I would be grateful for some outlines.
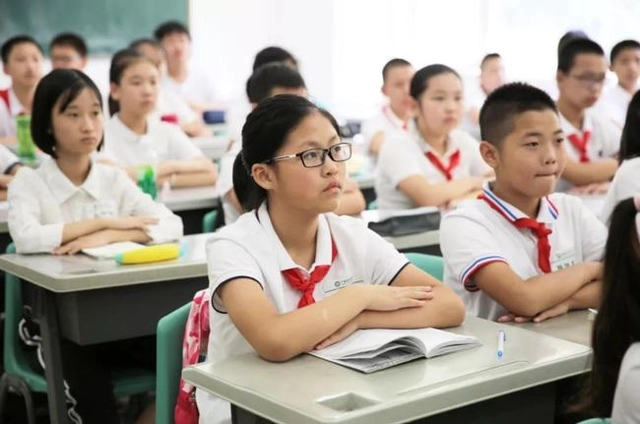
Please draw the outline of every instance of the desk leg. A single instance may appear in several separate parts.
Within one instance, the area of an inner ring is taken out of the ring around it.
[[[272,424],[272,422],[266,419],[256,415],[251,412],[231,404],[231,420],[232,424]]]
[[[45,364],[45,375],[47,382],[47,389],[50,419],[52,423],[60,424],[67,423],[67,412],[63,379],[59,327],[55,293],[43,289],[39,289],[43,310],[42,316],[40,319],[40,324],[43,347],[43,352]]]

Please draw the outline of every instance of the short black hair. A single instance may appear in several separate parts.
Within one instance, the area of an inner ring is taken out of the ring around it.
[[[255,71],[262,66],[269,63],[278,62],[284,62],[288,61],[293,63],[297,67],[298,63],[294,56],[289,52],[281,47],[273,46],[269,46],[259,51],[256,55],[254,59],[252,70]]]
[[[589,39],[589,36],[582,30],[570,30],[563,34],[559,40],[557,48],[558,55],[562,49],[567,43],[576,39]]]
[[[610,55],[610,63],[613,64],[619,54],[623,51],[629,49],[640,50],[640,44],[638,41],[629,39],[618,42],[611,50]]]
[[[482,140],[486,141],[496,146],[500,146],[506,138],[514,129],[516,118],[525,112],[550,110],[557,114],[557,108],[555,103],[547,93],[537,87],[521,82],[515,82],[506,84],[498,88],[488,96],[481,109],[479,119]]]
[[[559,50],[557,70],[563,72],[564,74],[568,74],[575,63],[576,56],[583,54],[594,54],[605,57],[605,52],[599,44],[592,40],[584,38],[575,38],[568,42]]]
[[[294,89],[306,87],[304,80],[299,72],[280,62],[268,63],[258,68],[252,75],[247,82],[246,90],[248,99],[252,103],[257,104],[270,97],[273,89],[277,87],[282,87]]]
[[[404,59],[400,58],[395,58],[390,60],[383,66],[382,73],[383,82],[386,82],[389,72],[393,69],[397,67],[401,67],[412,66],[410,62]]]
[[[101,94],[94,82],[87,75],[80,71],[68,69],[54,69],[39,81],[34,96],[31,118],[31,132],[34,143],[45,153],[56,159],[55,147],[56,143],[55,135],[52,130],[52,113],[58,102],[58,112],[64,112],[71,102],[75,100],[83,90],[88,89],[94,93],[99,103],[101,112],[103,107]],[[100,150],[104,141],[104,134],[97,148]]]
[[[489,60],[497,59],[501,59],[501,55],[498,53],[488,53],[490,54],[486,54],[483,58],[480,65],[480,68],[483,69],[486,64]]]
[[[189,30],[186,25],[178,21],[173,20],[171,21],[167,21],[159,25],[154,31],[154,36],[156,40],[161,41],[167,36],[175,33],[184,34],[191,40],[191,36]]]
[[[86,58],[88,53],[88,48],[84,38],[79,35],[75,33],[68,32],[58,34],[51,40],[49,48],[50,52],[55,46],[68,46],[74,49],[82,58]]]
[[[18,35],[8,39],[8,40],[3,43],[0,49],[0,56],[4,64],[7,64],[10,56],[11,52],[16,45],[24,43],[30,43],[36,46],[43,56],[44,52],[42,48],[35,39],[27,35]]]
[[[434,77],[443,74],[451,73],[461,79],[459,74],[454,69],[442,64],[433,64],[422,68],[415,73],[410,84],[410,94],[413,99],[419,100],[421,96],[427,89],[429,80]]]
[[[156,40],[151,38],[139,38],[130,42],[128,49],[130,49],[138,51],[139,47],[140,47],[144,45],[149,45],[157,49],[161,49],[161,47],[160,43]]]

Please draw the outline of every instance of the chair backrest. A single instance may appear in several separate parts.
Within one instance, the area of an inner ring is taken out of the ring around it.
[[[444,271],[444,262],[442,257],[433,255],[423,254],[423,253],[410,252],[404,254],[410,262],[422,270],[426,272],[434,277],[440,281],[444,280],[443,279]]]
[[[592,419],[587,419],[579,422],[575,424],[611,424],[611,419],[609,418],[590,418]]]
[[[160,319],[157,328],[157,353],[156,392],[156,424],[173,424],[174,412],[182,369],[182,356],[184,331],[191,306],[190,302]]]
[[[203,233],[212,232],[215,230],[216,220],[217,222],[218,211],[216,210],[212,210],[204,215],[203,220]]]
[[[367,210],[377,210],[378,208],[378,204],[377,199],[375,199],[370,202],[369,202],[367,206]]]

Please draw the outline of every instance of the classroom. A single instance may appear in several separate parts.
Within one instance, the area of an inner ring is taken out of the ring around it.
[[[623,0],[461,0],[439,1],[409,0],[87,0],[0,0],[0,405],[0,423],[210,424],[521,423],[579,424],[640,423],[640,290],[640,36],[637,30],[640,4]]]

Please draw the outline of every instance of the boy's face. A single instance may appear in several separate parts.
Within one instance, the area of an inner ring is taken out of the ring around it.
[[[167,62],[184,61],[188,59],[190,55],[190,40],[187,34],[179,32],[175,32],[166,35],[160,42],[166,54]]]
[[[414,72],[413,66],[394,66],[387,73],[386,79],[383,85],[382,90],[383,94],[389,98],[391,108],[398,114],[405,115],[413,109],[414,102],[410,95],[410,85]]]
[[[566,164],[566,155],[564,145],[565,140],[557,114],[551,108],[541,111],[528,111],[514,118],[514,127],[499,148],[483,140],[481,147],[481,153],[485,161],[496,171],[496,183],[509,192],[520,197],[533,198],[540,198],[553,192]]]
[[[32,43],[28,42],[24,42],[16,45],[12,48],[9,54],[7,63],[3,66],[4,73],[8,75],[12,78],[12,83],[27,86],[35,86],[42,77],[43,69],[43,57],[38,47]]]
[[[631,89],[635,88],[637,81],[640,76],[640,49],[632,48],[628,48],[619,52],[611,66],[611,71],[615,72],[618,78],[619,84],[626,89]]]
[[[51,60],[53,69],[68,69],[83,70],[86,64],[86,58],[83,58],[72,46],[64,45],[54,45],[51,49]]]
[[[559,70],[557,74],[557,82],[561,97],[565,99],[576,107],[585,109],[594,105],[601,94],[606,75],[607,67],[605,59],[602,55],[591,53],[582,53],[576,55],[574,59],[574,64],[567,74]]]
[[[481,86],[484,91],[489,94],[504,84],[505,80],[505,71],[501,57],[487,60],[481,70]]]

